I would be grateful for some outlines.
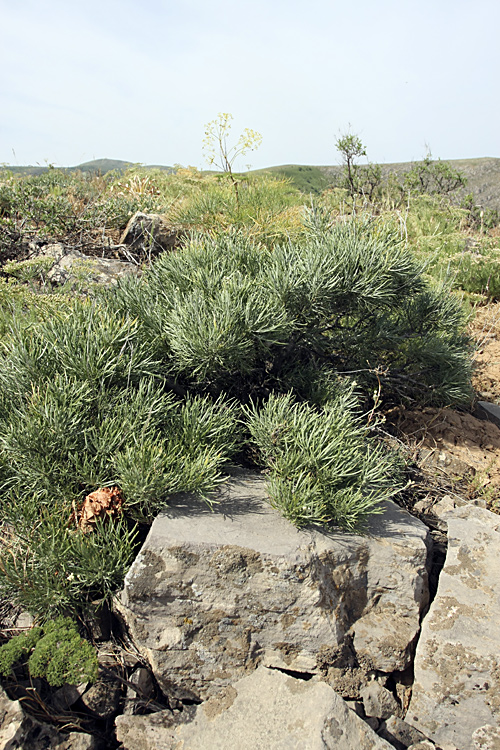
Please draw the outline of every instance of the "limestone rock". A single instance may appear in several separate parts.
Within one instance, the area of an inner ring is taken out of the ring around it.
[[[464,505],[443,515],[448,525],[448,553],[440,578],[436,597],[424,621],[415,659],[415,682],[406,721],[419,729],[439,746],[454,745],[461,750],[475,750],[474,737],[488,726],[497,727],[500,719],[500,581],[498,573],[500,566],[500,517],[480,508]]]
[[[174,726],[193,720],[197,706],[188,706],[180,713],[166,709],[152,714],[139,716],[133,715],[120,715],[115,719],[116,736],[124,750],[169,750],[173,747],[174,731]]]
[[[378,731],[378,734],[392,744],[398,750],[405,750],[409,747],[427,740],[427,738],[418,730],[397,716],[392,716],[382,723]]]
[[[41,722],[24,712],[19,701],[11,701],[0,687],[0,750],[98,750],[99,744],[95,738],[88,734],[73,732],[68,735],[58,731],[52,726]]]
[[[80,698],[87,687],[87,683],[83,683],[77,686],[69,684],[65,684],[54,693],[51,698],[51,702],[55,709],[60,712],[68,711]]]
[[[102,744],[93,736],[85,733],[71,732],[61,743],[54,746],[53,750],[105,750]],[[35,750],[35,748],[30,746],[30,750]],[[45,746],[43,746],[43,750],[45,750]]]
[[[106,258],[88,257],[76,251],[71,251],[58,260],[47,274],[48,279],[55,285],[67,282],[77,283],[85,288],[90,284],[116,285],[119,278],[127,275],[140,273],[138,266],[128,262]]]
[[[178,698],[205,698],[262,664],[302,672],[326,671],[330,651],[349,638],[358,661],[384,672],[405,669],[411,658],[412,643],[419,629],[419,614],[427,602],[427,528],[393,503],[387,503],[383,514],[372,519],[369,535],[359,536],[339,531],[297,530],[266,503],[266,485],[261,475],[242,472],[231,478],[213,512],[191,496],[179,496],[168,510],[156,519],[142,549],[127,575],[125,585],[116,604],[136,644],[152,666],[156,678],[165,692]]]
[[[118,279],[126,275],[140,273],[140,268],[135,264],[110,258],[89,257],[74,249],[66,247],[61,243],[54,243],[36,249],[32,257],[46,258],[52,263],[47,272],[47,278],[53,285],[59,285],[68,282],[78,284],[82,289],[93,284],[117,285]]]
[[[89,711],[100,718],[109,718],[117,711],[121,695],[121,685],[120,681],[110,674],[103,674],[101,673],[96,681],[81,697],[82,702]]]
[[[478,401],[475,410],[474,415],[481,419],[484,419],[492,422],[500,427],[500,406],[496,404],[483,401]]]
[[[125,702],[124,713],[133,714],[143,706],[153,694],[154,688],[153,679],[149,670],[141,666],[136,669],[129,677]]]
[[[376,717],[380,719],[386,719],[398,712],[399,708],[398,704],[392,693],[381,685],[376,681],[372,681],[362,689],[360,694],[363,702],[365,713],[367,717]]]
[[[176,750],[182,748],[193,750],[282,750],[383,750],[392,750],[391,746],[371,730],[327,684],[315,680],[305,681],[262,667],[223,690],[198,707],[193,722],[168,728],[154,750]],[[124,745],[125,750],[150,750],[151,745],[129,744],[119,728],[117,735]],[[137,720],[145,729],[152,717],[128,717],[130,722]]]
[[[120,239],[120,244],[129,246],[131,250],[147,257],[160,251],[171,250],[180,245],[180,238],[179,231],[167,223],[161,215],[155,214],[148,214],[138,211],[130,219]]]

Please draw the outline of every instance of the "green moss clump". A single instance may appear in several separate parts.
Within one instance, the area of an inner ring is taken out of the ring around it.
[[[11,672],[14,664],[30,653],[44,633],[42,627],[34,627],[26,632],[12,638],[6,643],[0,647],[0,675],[7,677]]]
[[[97,678],[98,666],[96,653],[92,646],[79,635],[75,623],[69,618],[59,617],[41,627],[35,627],[27,633],[14,637],[0,648],[0,674],[7,676],[12,670],[15,663],[31,651],[28,661],[28,669],[31,677],[44,677],[53,687],[59,687],[66,683],[75,684],[86,681],[93,682]]]

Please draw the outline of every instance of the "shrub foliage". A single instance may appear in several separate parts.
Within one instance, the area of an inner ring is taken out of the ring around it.
[[[399,462],[374,440],[361,409],[372,407],[371,392],[386,403],[458,404],[470,398],[470,352],[461,307],[447,288],[433,285],[398,234],[380,221],[346,221],[331,227],[327,214],[313,209],[303,219],[304,232],[272,247],[236,230],[193,236],[181,251],[161,255],[140,278],[131,277],[91,300],[75,298],[38,316],[28,315],[22,303],[13,305],[8,326],[4,315],[0,356],[0,504],[8,532],[0,565],[0,587],[42,618],[53,617],[110,596],[120,584],[136,545],[135,523],[149,522],[177,491],[191,491],[210,501],[230,459],[251,460],[268,470],[270,499],[294,524],[331,523],[356,531],[400,483]],[[119,486],[125,498],[123,518],[117,523],[99,523],[90,535],[69,526],[72,509],[89,493],[106,486]]]

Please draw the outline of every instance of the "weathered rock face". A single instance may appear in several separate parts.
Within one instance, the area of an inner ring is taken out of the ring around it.
[[[58,731],[52,726],[41,722],[24,712],[19,701],[11,701],[0,687],[0,750],[98,750],[103,747],[92,735],[73,732],[68,735]]]
[[[127,750],[149,750],[153,748],[165,750],[208,750],[289,750],[390,750],[392,746],[373,732],[367,724],[348,708],[346,703],[325,683],[313,680],[309,681],[299,680],[275,670],[271,670],[261,666],[256,671],[224,689],[197,708],[194,720],[190,723],[167,727],[160,731],[158,720],[153,717],[121,717],[117,724],[117,736]],[[156,745],[151,745],[149,740],[154,734]]]
[[[120,239],[120,244],[129,246],[131,250],[147,257],[160,251],[171,250],[180,245],[181,237],[178,231],[166,222],[161,215],[155,214],[146,214],[139,211],[134,214],[129,221]]]
[[[66,248],[61,242],[46,246],[37,252],[37,257],[46,258],[53,261],[52,267],[48,270],[47,277],[51,283],[57,285],[73,281],[84,285],[89,284],[116,285],[120,277],[132,274],[136,275],[141,271],[138,266],[128,262],[108,258],[88,257],[76,250]]]
[[[499,596],[500,544],[500,517],[480,508],[465,506],[450,511],[442,516],[448,523],[448,555],[440,577],[437,595],[424,621],[415,659],[415,680],[412,697],[406,720],[440,745],[451,744],[462,750],[475,750],[486,746],[486,742],[480,745],[478,737],[491,734],[491,729],[500,723],[500,600]]]
[[[179,698],[206,698],[262,664],[302,672],[324,671],[342,643],[348,641],[358,666],[387,672],[404,669],[410,663],[412,642],[418,632],[420,612],[427,602],[427,529],[421,522],[389,502],[383,515],[373,518],[369,536],[358,536],[341,532],[297,531],[265,502],[265,483],[259,475],[241,473],[230,480],[214,513],[189,496],[179,497],[169,510],[157,518],[140,553],[129,572],[116,606],[127,624],[135,643],[149,660],[162,689]]]

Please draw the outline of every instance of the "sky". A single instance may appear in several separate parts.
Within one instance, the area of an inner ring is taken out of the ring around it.
[[[239,169],[286,164],[332,165],[341,162],[335,144],[340,135],[350,132],[360,136],[371,162],[384,163],[419,160],[430,150],[436,159],[500,157],[500,43],[500,2],[495,0],[199,0],[0,0],[0,164],[72,166],[98,158],[121,159],[135,163],[207,167],[202,148],[205,125],[223,111],[233,114],[230,144],[248,127],[262,133],[262,145],[233,165]]]

